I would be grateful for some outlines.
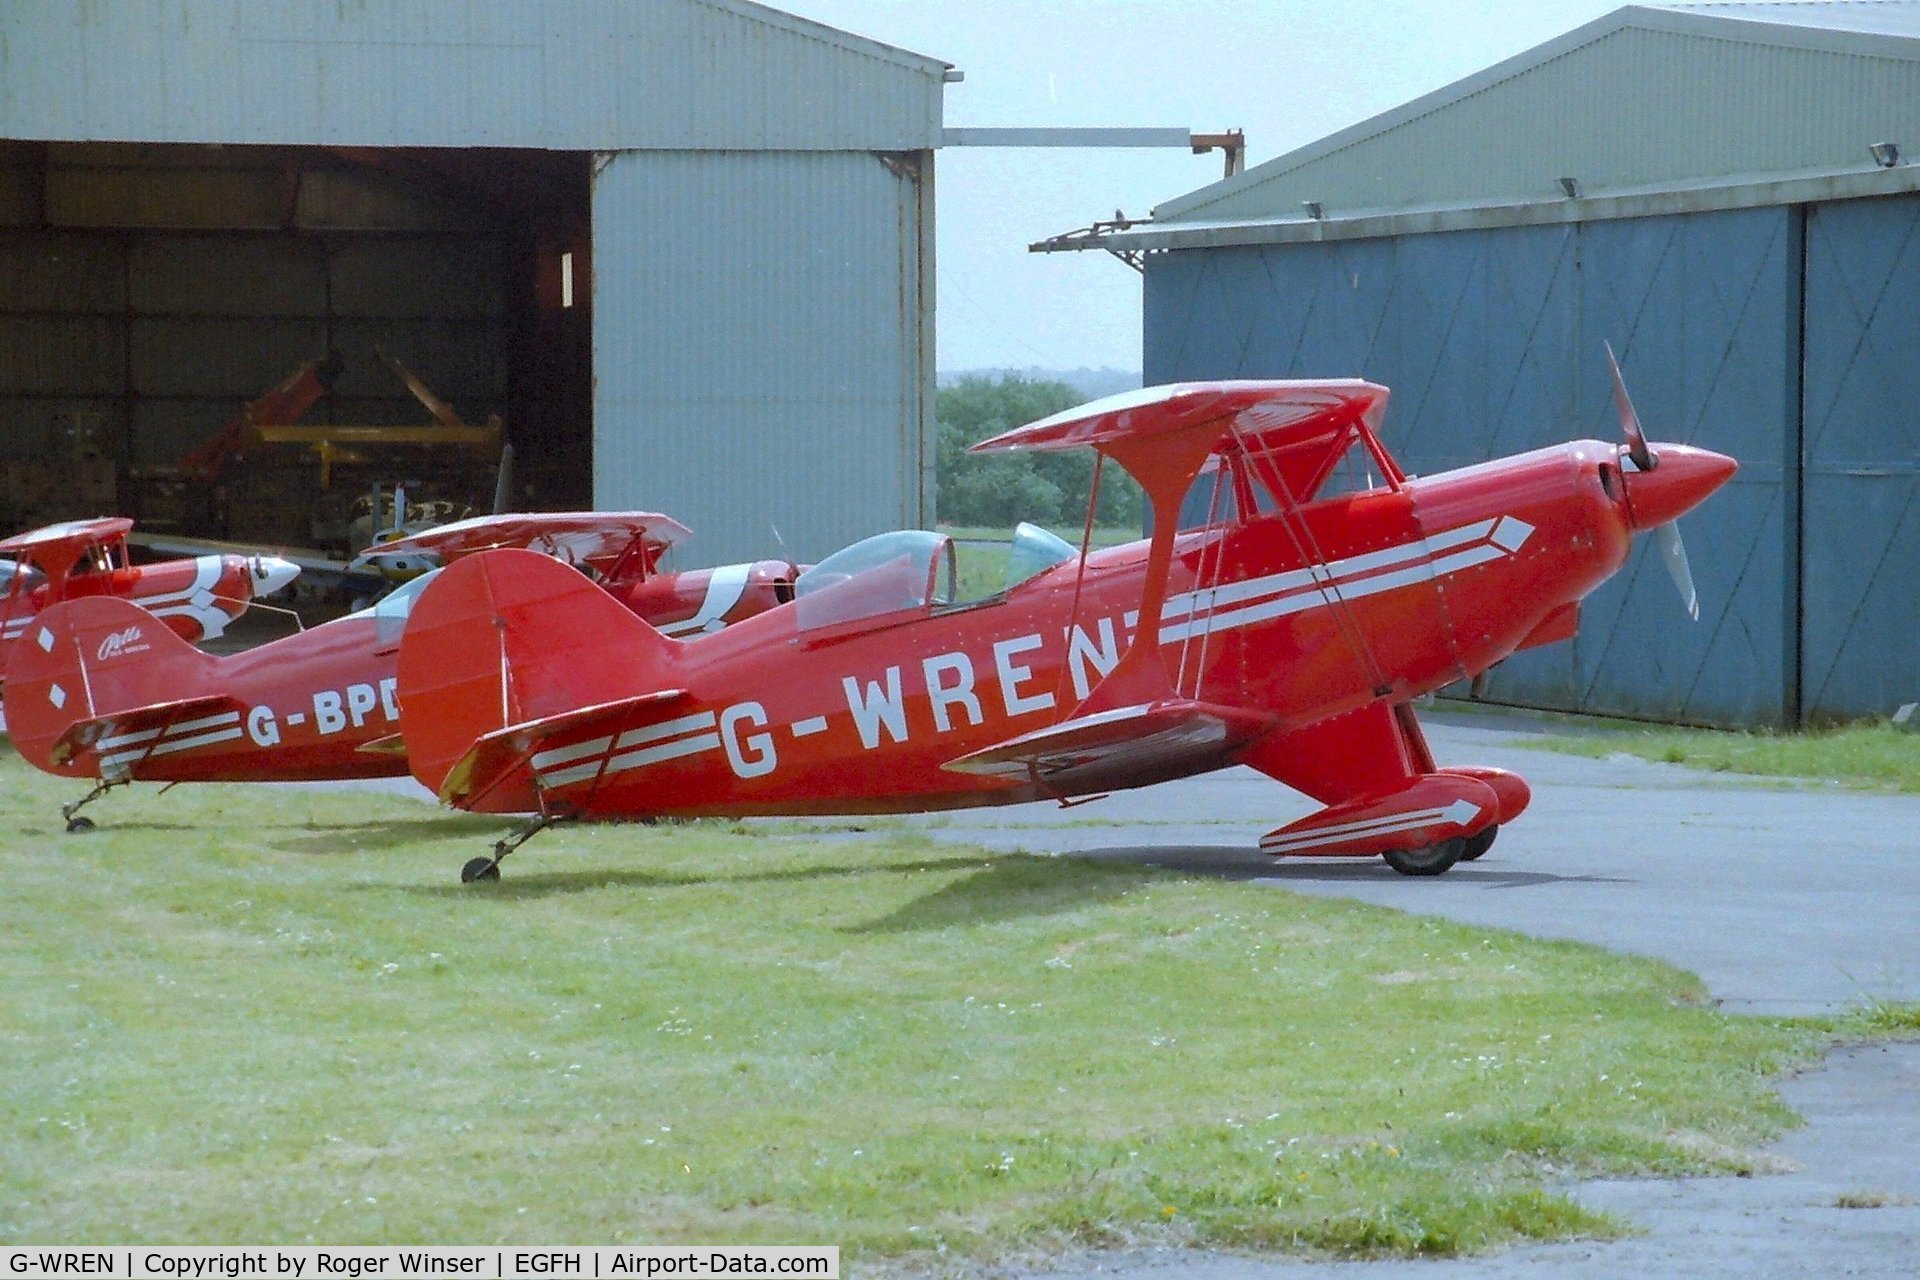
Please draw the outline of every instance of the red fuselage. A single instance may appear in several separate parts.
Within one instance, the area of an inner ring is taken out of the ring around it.
[[[1057,722],[1082,701],[1126,649],[1144,593],[1146,542],[1093,554],[1083,574],[1071,559],[987,602],[907,608],[833,622],[826,594],[751,618],[692,647],[673,646],[645,683],[687,692],[671,711],[545,740],[530,762],[554,808],[588,795],[592,814],[788,814],[911,811],[1050,797],[1062,792],[1034,781],[956,772],[943,766],[960,757]],[[1517,649],[1570,635],[1575,605],[1625,561],[1634,522],[1618,481],[1619,449],[1586,440],[1179,535],[1160,624],[1160,650],[1176,696],[1269,714],[1272,734],[1324,720],[1377,699],[1401,702],[1487,668]],[[514,780],[473,798],[472,808],[520,812],[537,806],[526,768]],[[1193,768],[1103,779],[1097,790],[1149,783]],[[1680,458],[1668,473],[1685,482],[1689,466]]]
[[[127,565],[70,574],[54,584],[42,584],[0,595],[0,672],[4,671],[5,655],[34,617],[57,600],[102,596],[120,597],[156,615],[173,631],[189,642],[220,636],[230,622],[248,608],[255,592],[248,557],[228,554],[165,561],[144,565]]]

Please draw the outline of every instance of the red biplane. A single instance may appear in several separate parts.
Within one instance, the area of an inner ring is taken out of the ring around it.
[[[116,599],[82,599],[49,608],[27,632],[8,692],[12,736],[24,759],[50,774],[97,780],[90,794],[62,808],[70,833],[93,827],[77,811],[116,785],[134,781],[275,781],[372,778],[407,774],[394,679],[396,656],[408,611],[431,574],[413,579],[365,610],[228,657],[208,655],[150,624],[150,617]],[[658,571],[662,554],[689,531],[664,515],[634,512],[486,516],[412,535],[405,545],[453,561],[484,548],[535,547],[593,591],[608,593],[656,625],[706,631],[791,599],[795,567],[771,561],[677,575]],[[595,574],[597,586],[566,563]],[[715,592],[713,582],[737,584]]]
[[[290,583],[300,571],[295,564],[273,555],[204,555],[135,566],[128,557],[127,537],[135,522],[126,517],[109,517],[54,524],[0,541],[0,578],[4,578],[4,597],[0,599],[0,674],[4,674],[11,651],[36,616],[48,606],[73,597],[112,597],[128,601],[162,620],[171,631],[188,641],[215,638],[258,597],[269,595]]]
[[[1434,875],[1482,853],[1531,798],[1525,781],[1500,769],[1436,766],[1409,704],[1415,697],[1483,671],[1515,651],[1572,637],[1581,599],[1625,563],[1632,533],[1666,526],[1730,478],[1733,460],[1682,444],[1647,445],[1619,387],[1625,447],[1584,440],[1415,480],[1403,475],[1376,436],[1388,390],[1362,381],[1185,383],[1111,397],[1001,435],[976,449],[1090,449],[1121,466],[1144,487],[1154,520],[1151,540],[1093,553],[1029,527],[1015,541],[1005,589],[983,600],[956,600],[953,544],[928,531],[877,535],[801,573],[794,599],[693,646],[674,641],[551,560],[514,550],[475,555],[445,569],[415,602],[399,651],[398,686],[411,771],[452,807],[533,814],[533,820],[462,869],[464,880],[497,877],[500,858],[552,821],[633,817],[891,812],[1081,797],[1245,763],[1325,806],[1261,839],[1270,855],[1381,856],[1406,875]],[[1349,454],[1372,466],[1376,487],[1338,490],[1332,479]]]

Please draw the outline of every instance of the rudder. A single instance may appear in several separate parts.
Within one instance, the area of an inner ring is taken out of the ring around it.
[[[409,764],[415,778],[438,793],[450,770],[481,737],[512,725],[655,691],[668,682],[680,646],[635,616],[577,570],[535,552],[503,548],[463,558],[444,568],[413,605],[400,647],[397,691]]]
[[[4,702],[8,728],[17,749],[33,766],[65,777],[87,773],[76,759],[56,760],[56,747],[75,724],[205,694],[213,689],[221,659],[194,648],[149,612],[117,597],[81,597],[55,604],[38,615],[14,645],[8,663]]]

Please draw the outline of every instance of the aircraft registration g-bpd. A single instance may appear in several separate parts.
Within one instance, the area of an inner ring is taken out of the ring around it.
[[[1572,637],[1581,599],[1625,562],[1633,532],[1667,526],[1731,477],[1733,460],[1682,444],[1647,445],[1619,387],[1625,446],[1583,440],[1420,479],[1406,478],[1376,437],[1387,388],[1343,381],[1185,383],[1107,398],[978,444],[977,450],[1091,447],[1142,484],[1155,520],[1151,540],[1089,554],[1029,526],[1014,543],[1007,588],[983,600],[956,601],[952,542],[922,530],[876,536],[833,555],[799,576],[794,600],[689,646],[662,635],[563,566],[524,551],[490,551],[449,566],[420,596],[405,627],[397,672],[411,772],[453,807],[536,816],[462,871],[464,880],[496,876],[500,858],[552,821],[663,816],[893,812],[1080,797],[1245,763],[1323,803],[1323,808],[1262,838],[1270,855],[1382,856],[1403,874],[1434,875],[1481,853],[1530,801],[1525,781],[1500,769],[1436,766],[1409,705],[1413,698],[1486,669],[1515,651]],[[1380,486],[1335,494],[1329,479],[1350,449],[1374,467]],[[1683,551],[1668,560],[1689,595]],[[1179,519],[1190,490],[1204,500]]]
[[[383,777],[407,774],[394,670],[407,611],[430,580],[423,575],[399,587],[371,607],[224,658],[196,650],[123,599],[83,598],[52,605],[20,633],[7,700],[14,744],[29,764],[57,776],[98,780],[91,793],[61,808],[69,833],[90,830],[93,821],[78,812],[113,788],[131,782],[276,781]],[[498,546],[533,547],[572,575],[666,632],[699,636],[789,600],[797,568],[786,562],[765,561],[678,573],[661,571],[661,557],[690,531],[665,515],[646,512],[493,514],[418,534],[392,545],[450,561]]]

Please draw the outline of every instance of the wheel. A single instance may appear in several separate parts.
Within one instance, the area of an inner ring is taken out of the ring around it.
[[[74,816],[67,821],[65,829],[68,834],[83,834],[95,830],[95,823],[90,819],[84,816]]]
[[[1412,876],[1436,876],[1445,872],[1461,859],[1467,843],[1467,837],[1455,837],[1417,850],[1387,852],[1383,856],[1388,865],[1401,874]]]
[[[500,872],[496,861],[490,857],[477,857],[468,861],[461,870],[461,883],[470,883],[480,880],[499,880]]]
[[[1458,861],[1469,861],[1476,860],[1492,847],[1499,832],[1499,824],[1494,824],[1466,838],[1465,846]]]

